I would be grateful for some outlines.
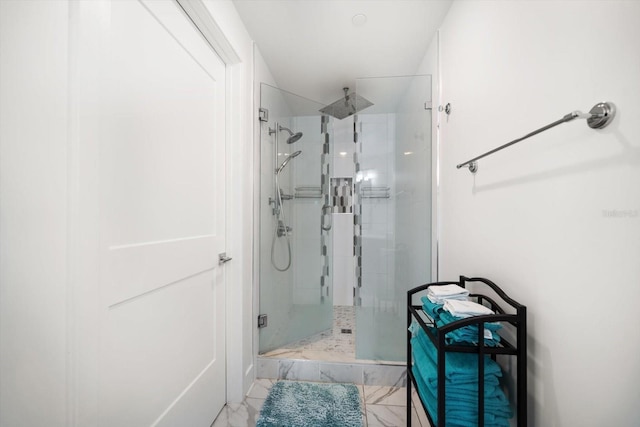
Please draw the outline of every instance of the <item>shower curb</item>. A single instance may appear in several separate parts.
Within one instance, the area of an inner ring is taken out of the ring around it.
[[[345,382],[364,385],[402,387],[406,386],[406,365],[401,362],[390,362],[368,361],[340,362],[300,359],[278,358],[258,356],[256,373],[258,379],[279,379],[324,382]]]

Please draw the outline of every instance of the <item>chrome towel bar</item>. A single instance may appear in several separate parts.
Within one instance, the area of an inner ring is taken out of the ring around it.
[[[597,104],[587,113],[583,113],[579,111],[574,111],[564,116],[563,118],[536,130],[522,137],[512,141],[456,166],[459,169],[467,165],[470,172],[475,173],[478,169],[477,160],[483,158],[535,135],[554,127],[560,124],[571,121],[577,118],[581,118],[586,119],[589,127],[595,129],[600,129],[606,127],[614,118],[616,111],[615,105],[610,102],[602,102]]]

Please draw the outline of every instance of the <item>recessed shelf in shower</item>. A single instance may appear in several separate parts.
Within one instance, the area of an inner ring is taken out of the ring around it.
[[[336,178],[331,178],[331,201],[334,214],[335,213],[353,213],[353,179],[350,177],[340,177]]]

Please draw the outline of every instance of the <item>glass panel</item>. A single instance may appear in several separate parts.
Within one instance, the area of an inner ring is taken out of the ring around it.
[[[356,175],[356,199],[361,217],[356,225],[355,234],[360,236],[361,250],[356,249],[356,277],[356,358],[361,359],[400,361],[406,360],[406,291],[431,280],[431,111],[424,105],[431,102],[431,75],[418,76],[356,79],[357,102],[362,98],[374,103],[357,114],[355,128],[358,133]]]
[[[268,110],[268,122],[261,121],[260,200],[260,237],[259,264],[260,313],[268,316],[267,327],[259,329],[259,352],[264,353],[331,328],[332,317],[331,244],[329,213],[323,207],[329,202],[328,185],[322,186],[322,182],[328,182],[328,156],[330,141],[330,128],[327,117],[323,117],[319,111],[323,105],[262,83],[261,88],[261,108]]]

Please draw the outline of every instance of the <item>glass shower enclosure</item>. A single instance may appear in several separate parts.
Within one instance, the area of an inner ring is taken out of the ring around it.
[[[340,334],[342,329],[333,324],[335,308],[338,319],[346,313],[355,318],[355,325],[346,332],[355,335],[355,347],[349,360],[403,362],[406,357],[406,290],[431,281],[432,237],[432,210],[431,75],[410,76],[356,79],[355,91],[327,107],[323,105],[265,84],[261,84],[261,118],[259,291],[260,315],[267,315],[266,326],[259,329],[259,352],[263,354],[325,331],[327,335]]]
[[[431,281],[432,168],[431,119],[431,75],[416,75],[395,77],[363,78],[356,80],[356,94],[374,105],[360,111],[354,119],[355,162],[356,166],[355,192],[356,196],[354,225],[356,268],[355,304],[356,308],[356,359],[403,361],[406,357],[406,296],[409,289]]]
[[[333,315],[331,265],[332,242],[331,235],[331,218],[328,207],[328,189],[330,138],[329,118],[319,112],[323,105],[263,83],[260,88],[261,117],[260,122],[260,198],[259,202],[260,228],[259,277],[259,353],[264,353],[331,328]]]

